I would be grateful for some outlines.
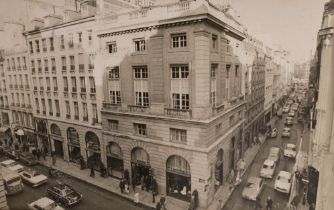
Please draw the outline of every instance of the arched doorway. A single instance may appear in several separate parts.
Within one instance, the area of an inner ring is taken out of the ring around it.
[[[188,162],[182,157],[177,155],[173,155],[168,158],[166,164],[166,180],[167,194],[170,196],[183,200],[190,201],[191,195],[191,177],[190,166]]]
[[[131,155],[131,159],[132,177],[132,181],[134,185],[139,185],[141,184],[141,180],[144,179],[146,185],[149,190],[150,188],[152,176],[151,171],[151,167],[149,161],[149,156],[147,152],[142,148],[141,147],[137,147],[132,150]]]
[[[229,164],[230,169],[234,169],[235,165],[235,147],[236,141],[234,136],[231,140],[230,149],[230,166]]]
[[[86,144],[87,164],[87,165],[89,168],[93,167],[94,169],[95,170],[100,171],[101,161],[101,157],[100,144],[99,140],[97,136],[94,132],[88,131],[86,134],[85,138]]]
[[[63,139],[61,135],[61,131],[59,127],[55,124],[52,124],[51,127],[51,136],[52,140],[51,147],[53,153],[58,157],[63,158],[64,154],[63,147]]]
[[[120,147],[117,143],[113,142],[111,142],[107,145],[106,149],[107,161],[107,165],[108,175],[116,178],[121,179],[123,174],[124,166],[122,151]]]
[[[67,129],[68,148],[69,152],[69,159],[70,161],[75,163],[80,164],[80,156],[81,158],[80,145],[79,136],[77,132],[77,130],[71,127]]]
[[[217,182],[218,180],[219,184],[219,185],[223,185],[224,181],[224,153],[223,149],[219,149],[219,151],[217,153],[215,168],[215,178]]]

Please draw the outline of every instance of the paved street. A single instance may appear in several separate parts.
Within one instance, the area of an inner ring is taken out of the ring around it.
[[[223,210],[247,210],[254,209],[254,202],[246,200],[241,198],[241,194],[244,187],[249,176],[259,176],[260,171],[263,163],[266,158],[267,158],[269,151],[272,146],[277,146],[284,150],[285,143],[294,143],[299,147],[300,138],[302,131],[302,125],[297,122],[297,116],[294,117],[294,124],[291,128],[291,135],[290,139],[285,138],[282,139],[280,135],[284,127],[284,122],[287,114],[284,114],[284,116],[276,122],[276,126],[279,131],[279,134],[277,138],[269,139],[265,142],[262,148],[258,153],[253,163],[245,174],[243,178],[243,182],[236,188],[225,205]],[[278,192],[274,190],[274,183],[277,175],[280,170],[284,170],[292,172],[294,164],[293,160],[283,158],[283,152],[282,157],[278,166],[276,169],[274,179],[266,179],[264,189],[260,195],[263,207],[265,203],[268,196],[270,196],[274,202],[274,209],[285,209],[289,198],[289,196]],[[303,147],[307,148],[307,143],[308,141],[304,139],[302,148]],[[296,149],[299,150],[299,148]]]
[[[70,177],[66,175],[60,175],[57,179],[63,182],[71,185],[75,189],[83,194],[83,198],[82,202],[77,205],[69,208],[75,210],[94,210],[92,209],[101,210],[120,210],[118,209],[136,210],[143,209],[143,207],[138,207],[134,206],[132,202],[119,197],[107,191],[100,189],[74,178]],[[27,209],[27,204],[32,202],[45,195],[47,190],[48,186],[56,183],[56,178],[49,179],[48,184],[35,188],[25,185],[24,190],[22,193],[8,197],[8,203],[11,210],[22,210]],[[42,173],[47,175],[47,169],[42,166],[34,166],[33,168]],[[0,159],[3,160],[3,158]]]

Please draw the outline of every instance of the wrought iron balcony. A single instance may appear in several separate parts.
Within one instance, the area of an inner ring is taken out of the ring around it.
[[[142,106],[132,105],[128,105],[128,111],[131,112],[138,112],[147,113],[149,111],[149,107],[147,106]]]
[[[191,110],[178,109],[166,108],[164,110],[165,115],[169,117],[184,118],[188,119],[191,118],[192,114]]]

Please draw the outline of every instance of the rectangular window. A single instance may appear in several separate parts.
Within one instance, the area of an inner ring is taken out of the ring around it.
[[[57,77],[53,77],[53,83],[54,91],[58,91],[58,88]]]
[[[81,44],[82,42],[82,32],[78,32],[78,43]]]
[[[239,65],[236,65],[235,68],[235,75],[237,78],[238,75]]]
[[[36,52],[39,53],[40,51],[39,44],[39,40],[35,40],[36,48]]]
[[[42,65],[41,60],[37,60],[38,68],[38,72],[41,73],[42,71]]]
[[[50,99],[48,99],[49,111],[49,115],[52,116],[53,115],[53,111],[52,100]]]
[[[182,143],[186,143],[187,141],[187,131],[183,129],[170,128],[170,141],[175,142]]]
[[[31,61],[32,74],[36,73],[35,72],[35,64],[34,60],[31,60]]]
[[[46,52],[47,50],[47,48],[46,39],[42,39],[42,44],[43,52]]]
[[[39,77],[39,80],[40,90],[44,90],[43,77]]]
[[[68,37],[68,42],[69,48],[73,48],[74,44],[73,43],[73,34],[69,34]]]
[[[68,78],[67,77],[63,77],[63,81],[64,89],[65,92],[68,92]]]
[[[218,68],[218,64],[211,64],[211,68],[210,75],[211,79],[216,79]]]
[[[135,134],[145,136],[147,136],[147,129],[146,124],[134,123]]]
[[[65,101],[66,111],[66,118],[68,118],[69,119],[71,115],[70,108],[70,102],[69,101]]]
[[[210,94],[210,104],[214,105],[215,107],[216,103],[216,92],[215,91],[211,91]]]
[[[93,118],[93,122],[96,123],[98,122],[98,118],[97,105],[93,103],[92,106]]]
[[[60,38],[60,49],[65,49],[65,42],[64,35],[61,35]]]
[[[88,121],[88,114],[87,103],[82,103],[83,107],[83,119],[84,121]]]
[[[55,74],[56,70],[56,65],[55,58],[51,58],[51,60],[52,72],[54,72]]]
[[[118,120],[108,120],[108,127],[110,130],[117,131],[118,130],[119,122]]]
[[[66,71],[66,57],[64,56],[61,57],[62,67],[62,71]]]
[[[179,34],[173,34],[171,35],[172,41],[172,48],[180,48],[187,47],[187,38],[186,33],[181,33]]]
[[[54,51],[54,41],[53,37],[50,37],[49,39],[50,47],[50,51]]]
[[[27,65],[26,61],[26,57],[23,57],[23,69],[25,70]]]
[[[111,53],[116,53],[117,51],[117,47],[116,42],[110,42],[112,43],[107,43],[108,51],[111,55]]]
[[[85,77],[80,77],[80,82],[81,92],[86,92],[86,86],[85,81]]]
[[[147,66],[134,66],[133,69],[134,78],[137,79],[147,79],[148,77],[148,71]]]
[[[79,120],[79,111],[78,102],[73,102],[74,108],[74,118],[77,120]]]
[[[136,92],[135,101],[137,106],[149,106],[149,93],[147,92]]]
[[[214,49],[218,49],[218,40],[217,35],[212,34],[212,48]]]
[[[189,94],[173,93],[172,96],[173,107],[174,109],[189,110]]]
[[[51,88],[50,79],[49,77],[46,77],[46,83],[47,89],[49,92]]]
[[[171,65],[171,71],[172,77],[173,79],[178,78],[188,78],[189,74],[189,70],[188,65]]]
[[[75,70],[75,63],[74,56],[69,56],[70,60],[70,70],[73,71]]]
[[[146,50],[146,43],[145,39],[138,39],[134,40],[135,53],[136,52],[141,52]]]
[[[110,68],[108,71],[108,78],[111,79],[119,79],[119,68],[118,66],[116,67]]]
[[[89,61],[88,65],[89,69],[94,69],[94,63],[95,55],[93,54],[89,54],[89,60],[87,61]]]
[[[91,45],[92,45],[92,40],[93,42],[92,37],[92,30],[89,30],[88,33],[88,44]]]
[[[231,65],[227,64],[226,67],[226,78],[228,79],[230,77],[229,73],[230,75],[230,71]]]
[[[38,115],[40,111],[40,107],[38,98],[35,98],[35,105]]]
[[[45,59],[44,62],[45,72],[48,72],[49,68],[48,70],[48,59]]]
[[[29,41],[29,45],[30,53],[33,54],[33,45],[32,41]]]
[[[44,116],[46,113],[46,107],[45,100],[43,97],[41,100],[42,105],[42,109]]]
[[[76,81],[76,77],[71,77],[72,91],[73,92],[77,92],[77,86]]]
[[[113,104],[121,104],[121,96],[120,91],[116,91],[112,90],[110,92],[110,103]]]
[[[90,88],[90,92],[92,93],[96,93],[95,81],[94,77],[89,77]]]
[[[55,100],[56,116],[59,117],[60,115],[60,109],[59,100]]]

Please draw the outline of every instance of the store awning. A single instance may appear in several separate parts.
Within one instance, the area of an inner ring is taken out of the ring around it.
[[[3,133],[7,132],[10,128],[8,127],[0,127],[0,132],[4,132]]]
[[[24,131],[22,129],[18,129],[15,133],[19,136],[23,136],[24,135]]]

